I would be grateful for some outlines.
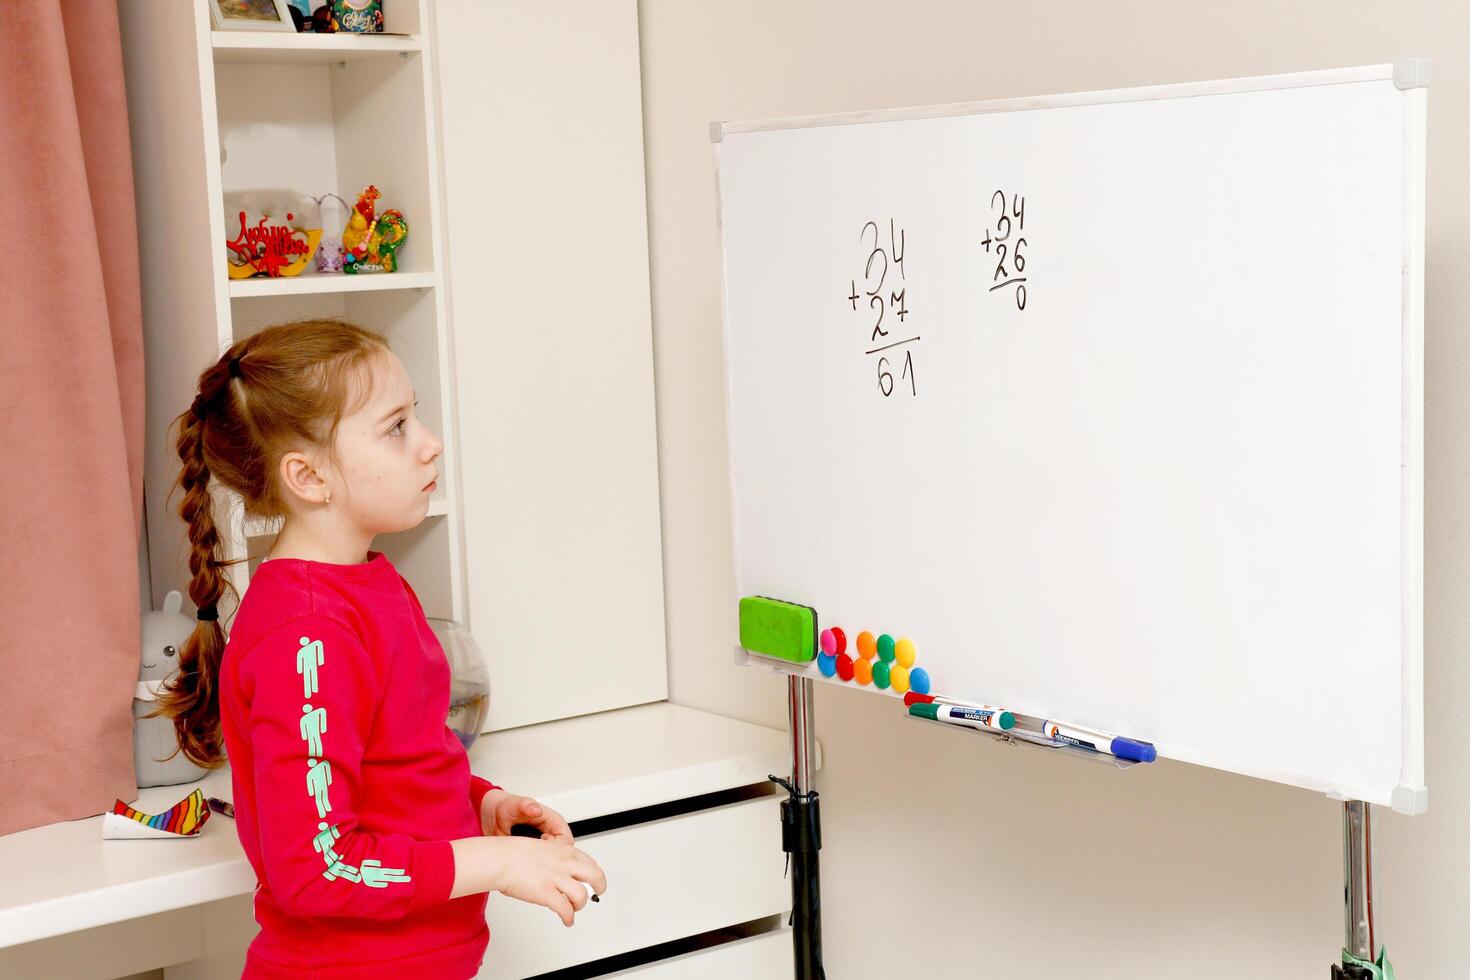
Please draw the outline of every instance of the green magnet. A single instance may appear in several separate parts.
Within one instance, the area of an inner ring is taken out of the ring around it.
[[[886,690],[891,686],[891,663],[885,660],[881,660],[873,664],[872,670],[873,682],[877,688]]]
[[[895,654],[896,644],[894,638],[890,635],[885,633],[879,636],[877,642],[877,648],[879,657],[886,662],[892,662],[895,658]]]

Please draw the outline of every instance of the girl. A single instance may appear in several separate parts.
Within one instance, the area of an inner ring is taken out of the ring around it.
[[[201,376],[193,406],[179,417],[180,513],[189,528],[191,593],[199,621],[162,699],[187,757],[208,768],[231,762],[237,832],[258,879],[253,908],[260,928],[248,951],[244,977],[471,977],[477,973],[488,942],[485,893],[492,890],[551,909],[567,924],[607,882],[597,863],[577,848],[561,814],[471,775],[465,750],[447,725],[450,668],[415,594],[384,555],[367,550],[376,535],[413,528],[425,517],[443,444],[416,418],[410,378],[382,336],[345,322],[305,321],[268,328],[235,345]],[[239,493],[249,514],[284,517],[283,527],[252,579],[226,642],[217,618],[226,587],[211,504],[211,480]],[[509,835],[522,822],[541,830],[540,839]]]

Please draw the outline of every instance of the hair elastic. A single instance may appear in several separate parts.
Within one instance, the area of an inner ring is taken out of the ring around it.
[[[199,608],[196,614],[196,621],[218,621],[218,616],[217,607],[214,603],[206,606]]]

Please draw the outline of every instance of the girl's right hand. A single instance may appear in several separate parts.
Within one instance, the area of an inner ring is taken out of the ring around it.
[[[600,896],[607,888],[605,874],[592,858],[576,847],[563,841],[511,836],[454,841],[457,850],[466,843],[476,843],[493,851],[497,868],[492,874],[489,888],[516,899],[549,908],[569,927],[573,925],[575,913],[585,907],[589,899],[588,885]]]

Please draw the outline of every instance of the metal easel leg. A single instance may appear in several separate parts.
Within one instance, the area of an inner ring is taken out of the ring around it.
[[[1343,806],[1345,931],[1345,948],[1354,956],[1367,961],[1375,960],[1376,952],[1373,931],[1372,900],[1372,853],[1370,805],[1360,801],[1344,801]],[[1372,975],[1361,967],[1333,964],[1332,980],[1366,980]]]
[[[790,798],[781,805],[783,832],[783,850],[787,853],[791,873],[793,906],[791,915],[796,980],[825,980],[821,950],[820,897],[818,854],[821,845],[818,794],[812,790],[812,768],[815,745],[813,721],[813,681],[792,675],[788,677],[788,717],[792,751],[792,772],[790,781],[772,775],[770,779],[787,789]]]

